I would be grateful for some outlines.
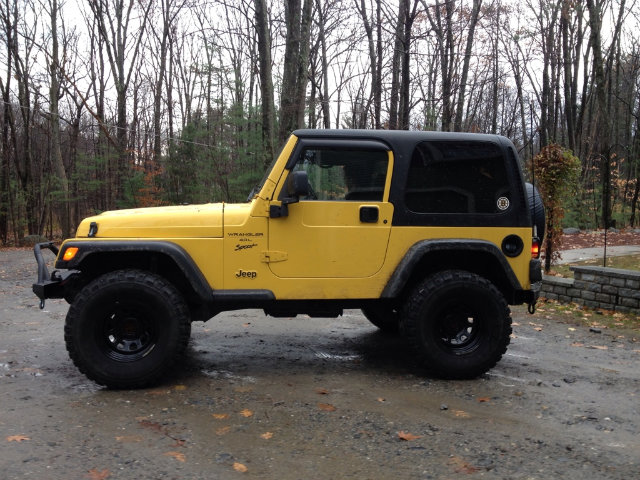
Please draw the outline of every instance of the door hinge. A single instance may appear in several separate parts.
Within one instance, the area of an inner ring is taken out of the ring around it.
[[[285,261],[289,258],[287,252],[277,251],[263,251],[261,261],[265,263],[271,263]]]

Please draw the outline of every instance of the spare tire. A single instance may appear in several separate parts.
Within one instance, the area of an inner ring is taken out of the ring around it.
[[[542,240],[544,237],[546,221],[545,220],[545,210],[541,195],[536,187],[530,183],[526,183],[526,192],[532,221],[532,225],[536,225],[537,237]]]

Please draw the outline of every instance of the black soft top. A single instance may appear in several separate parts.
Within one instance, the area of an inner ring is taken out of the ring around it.
[[[509,139],[501,135],[454,132],[387,130],[330,129],[301,129],[291,132],[303,142],[338,140],[342,142],[351,139],[361,141],[371,140],[385,143],[394,154],[394,172],[391,185],[390,200],[395,206],[393,224],[398,225],[486,226],[529,226],[531,221],[524,189],[524,184],[521,167],[515,147]],[[414,150],[418,144],[426,141],[433,141],[494,143],[501,150],[509,172],[510,182],[512,186],[513,206],[508,213],[500,215],[489,215],[483,214],[473,215],[419,214],[407,209],[404,200],[404,194],[408,170]]]

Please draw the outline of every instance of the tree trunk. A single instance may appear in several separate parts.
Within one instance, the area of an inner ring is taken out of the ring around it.
[[[308,79],[308,64],[310,45],[310,37],[312,9],[312,0],[304,0],[301,11],[301,0],[290,0],[285,7],[285,18],[287,29],[282,86],[279,117],[279,141],[283,143],[292,131],[304,125],[305,96]]]
[[[389,129],[394,130],[400,128],[399,110],[400,96],[401,68],[404,51],[404,31],[405,19],[407,15],[408,5],[409,0],[400,0],[397,21],[395,31],[394,49],[392,63],[392,74],[390,98]]]
[[[271,66],[271,47],[268,16],[265,0],[254,0],[255,5],[256,23],[258,42],[258,49],[260,77],[260,83],[262,102],[261,108],[262,116],[262,137],[264,144],[264,154],[263,163],[266,168],[272,161],[274,154],[275,130],[275,113],[273,84]]]
[[[400,86],[400,102],[398,118],[399,118],[399,128],[408,130],[410,126],[410,112],[411,108],[410,93],[410,86],[411,74],[410,70],[411,50],[411,39],[413,24],[416,16],[418,0],[415,0],[410,13],[407,7],[404,23],[403,41],[402,70]]]
[[[611,186],[610,146],[610,121],[606,97],[606,85],[601,37],[601,5],[594,3],[594,0],[587,0],[587,6],[589,11],[590,39],[593,50],[593,58],[594,76],[597,110],[597,119],[599,138],[600,168],[602,187],[602,222],[605,229],[609,228],[610,224]]]
[[[468,75],[475,31],[479,16],[480,9],[482,5],[482,0],[474,0],[467,36],[463,61],[463,65],[460,80],[460,84],[456,106],[456,111],[454,123],[454,131],[462,131],[463,113]]]
[[[564,76],[563,86],[564,94],[567,142],[570,150],[575,153],[575,123],[576,115],[575,113],[577,108],[574,99],[572,89],[572,68],[573,62],[572,55],[572,51],[569,46],[569,25],[571,17],[571,6],[568,0],[563,0],[563,4],[561,14],[560,21],[562,37],[562,52]]]
[[[71,233],[71,226],[69,184],[63,161],[61,147],[60,123],[58,103],[59,89],[59,45],[57,31],[58,3],[57,0],[50,0],[51,35],[52,43],[50,63],[49,67],[50,83],[49,95],[50,107],[51,149],[51,157],[54,171],[55,171],[57,183],[61,190],[62,196],[59,208],[59,212],[63,238],[68,238]]]

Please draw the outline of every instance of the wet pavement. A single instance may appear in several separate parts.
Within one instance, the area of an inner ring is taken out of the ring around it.
[[[556,262],[559,264],[566,264],[599,259],[604,261],[605,254],[607,258],[611,257],[640,254],[640,245],[626,245],[622,246],[608,246],[605,251],[604,247],[581,248],[562,251],[561,254],[561,258]]]
[[[514,309],[514,334],[507,354],[490,373],[472,381],[445,381],[429,378],[413,364],[401,338],[382,335],[357,311],[348,311],[339,319],[272,319],[257,311],[230,312],[194,326],[189,351],[183,362],[156,388],[113,392],[96,386],[76,370],[66,354],[62,329],[68,305],[63,301],[48,301],[42,312],[29,288],[35,276],[35,262],[29,250],[0,251],[0,479],[15,479],[356,479],[422,478],[429,479],[479,478],[504,479],[637,479],[640,462],[640,340],[634,332],[600,329],[601,334],[564,320],[543,307],[532,317],[521,307]]]

